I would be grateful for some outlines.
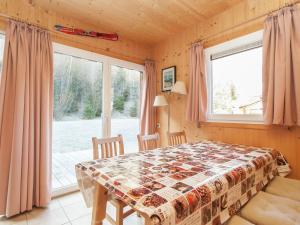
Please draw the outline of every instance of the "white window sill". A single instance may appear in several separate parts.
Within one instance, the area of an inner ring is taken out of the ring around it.
[[[212,123],[228,123],[243,124],[253,124],[264,125],[264,122],[261,120],[255,121],[257,120],[226,120],[222,119],[224,120],[220,119],[222,120],[214,119],[209,119],[205,122]]]
[[[208,114],[207,119],[208,117],[207,122],[227,123],[234,123],[251,124],[263,124],[263,116],[261,115],[253,115],[235,114]]]
[[[198,128],[205,127],[224,128],[243,129],[263,130],[278,129],[282,130],[283,129],[288,129],[290,128],[278,125],[271,125],[265,124],[261,121],[229,121],[213,120],[209,120],[205,122],[200,122],[197,126]]]

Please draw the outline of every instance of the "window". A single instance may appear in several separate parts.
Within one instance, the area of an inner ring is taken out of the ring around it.
[[[77,188],[74,166],[77,162],[92,160],[92,137],[102,138],[122,134],[124,139],[125,153],[138,152],[138,145],[136,136],[139,132],[140,104],[140,88],[141,76],[144,70],[144,66],[104,56],[90,52],[58,44],[54,44],[54,106],[53,123],[52,146],[52,177],[52,185],[53,195],[57,195],[72,191]]]
[[[262,32],[258,32],[209,48],[205,50],[207,71],[209,104],[208,105],[208,120],[217,121],[233,121],[258,122],[262,120],[262,36]]]

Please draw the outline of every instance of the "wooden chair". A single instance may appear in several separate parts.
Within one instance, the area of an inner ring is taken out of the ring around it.
[[[123,155],[124,153],[123,137],[119,135],[116,137],[105,138],[99,139],[95,137],[92,138],[93,148],[93,156],[94,160],[99,159],[99,147],[100,145],[100,149],[101,157],[102,159],[106,158],[115,157],[113,156]],[[109,195],[109,200],[112,205],[116,208],[116,220],[113,219],[110,215],[106,214],[106,218],[111,224],[116,225],[123,225],[123,219],[135,212],[133,209],[127,210],[129,211],[124,212],[124,209],[127,205],[121,201],[113,198]]]
[[[92,138],[93,146],[93,159],[99,159],[99,145],[101,148],[101,159],[108,158],[124,154],[124,148],[123,139],[122,135],[118,135],[117,137],[103,138],[99,139],[95,137]]]
[[[187,143],[187,139],[186,136],[185,131],[182,131],[178,132],[174,132],[170,133],[170,132],[167,133],[168,137],[168,142],[170,146],[173,146],[185,143]]]
[[[158,148],[160,146],[159,141],[160,143],[160,138],[158,133],[154,133],[156,134],[148,135],[144,135],[144,136],[139,134],[138,136],[137,134],[138,143],[139,147],[139,151],[153,150],[154,149]]]

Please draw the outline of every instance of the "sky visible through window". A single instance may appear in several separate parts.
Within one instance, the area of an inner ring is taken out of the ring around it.
[[[217,59],[212,61],[212,73],[213,91],[212,114],[262,114],[262,103],[261,99],[262,95],[262,47],[249,50]]]

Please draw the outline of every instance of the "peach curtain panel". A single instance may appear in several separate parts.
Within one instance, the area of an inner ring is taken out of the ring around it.
[[[299,11],[295,6],[294,6],[281,9],[274,15],[267,18],[264,25],[263,46],[263,96],[264,120],[266,124],[274,124],[288,126],[300,125],[300,16]]]
[[[52,114],[53,78],[53,58],[52,43],[48,32],[26,24],[10,20],[6,32],[3,70],[0,87],[0,214],[9,217],[32,209],[33,206],[45,206],[50,202],[51,186],[51,151],[50,153]]]
[[[148,61],[145,61],[145,74],[143,75],[142,84],[142,93],[141,112],[140,129],[140,133],[143,135],[150,134],[154,134],[156,130],[156,112],[155,107],[153,107],[154,100],[156,95],[156,71],[155,62],[150,60],[146,60]]]
[[[206,82],[205,61],[203,45],[200,43],[196,43],[191,46],[190,50],[189,79],[189,88],[188,97],[187,110],[186,117],[188,121],[197,122],[201,122],[206,121],[207,107],[207,91]]]

